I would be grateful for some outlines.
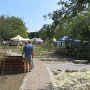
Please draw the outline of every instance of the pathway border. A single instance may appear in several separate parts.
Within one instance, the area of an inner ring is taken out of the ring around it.
[[[53,90],[57,90],[56,87],[57,89],[57,85],[56,85],[54,77],[52,73],[48,67],[47,68],[47,69],[49,73],[52,84],[53,88]]]
[[[27,73],[24,78],[19,89],[20,90],[25,90],[25,86],[27,81],[27,77],[28,75],[27,74],[29,73]]]

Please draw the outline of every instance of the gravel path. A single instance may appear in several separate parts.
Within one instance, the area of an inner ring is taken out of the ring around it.
[[[26,76],[23,81],[21,86],[19,90],[53,90],[51,79],[48,71],[46,67],[44,62],[40,61],[36,58],[34,58],[34,69],[30,72],[27,73]]]

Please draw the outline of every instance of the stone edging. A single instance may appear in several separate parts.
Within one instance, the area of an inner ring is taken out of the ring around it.
[[[74,60],[73,63],[78,64],[87,64],[88,62],[88,60]]]
[[[57,86],[55,82],[55,81],[54,77],[52,73],[48,67],[46,67],[49,73],[51,81],[53,88],[52,86],[52,90],[56,90]]]
[[[24,78],[21,85],[20,86],[19,90],[25,90],[26,86],[25,86],[27,82],[28,73],[27,73]]]

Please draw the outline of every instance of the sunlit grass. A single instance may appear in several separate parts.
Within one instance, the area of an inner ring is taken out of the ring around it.
[[[12,52],[16,52],[20,54],[22,54],[23,48],[23,46],[15,46],[3,45],[5,46],[0,46],[1,52],[0,50],[1,53],[10,52],[11,51]],[[34,52],[35,56],[43,56],[47,54],[48,50],[48,49],[41,45],[35,45]],[[2,57],[2,54],[1,55]]]
[[[34,49],[35,56],[43,56],[45,53],[46,52],[48,51],[46,48],[40,45],[36,45]]]

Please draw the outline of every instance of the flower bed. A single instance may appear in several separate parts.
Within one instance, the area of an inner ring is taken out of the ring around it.
[[[57,90],[90,90],[90,71],[86,71],[80,70],[82,71],[74,72],[60,72],[56,74],[54,72],[55,82],[57,86]]]

